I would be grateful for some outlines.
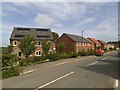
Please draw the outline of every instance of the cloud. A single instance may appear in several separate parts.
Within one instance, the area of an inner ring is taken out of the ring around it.
[[[103,0],[105,1],[101,0],[33,0],[35,1],[31,0],[16,0],[18,1],[12,0],[0,0],[3,2],[118,2],[120,0]]]
[[[86,9],[87,8],[83,5],[85,4],[82,4],[78,3],[80,4],[75,3],[65,2],[61,2],[57,3],[59,2],[56,2],[52,3],[54,2],[50,3],[52,2],[46,3],[42,3],[44,2],[40,3],[34,3],[32,4],[38,8],[40,12],[42,11],[43,12],[51,15],[52,16],[56,17],[57,19],[64,20],[72,18],[76,18],[74,17],[79,16],[85,13]]]
[[[103,21],[103,22],[98,25],[96,29],[97,30],[104,30],[102,31],[106,30],[110,30],[112,27],[112,25],[108,22]]]
[[[50,26],[54,21],[54,19],[47,15],[43,14],[38,14],[36,18],[35,16],[35,22],[37,25],[44,26]]]
[[[91,23],[96,19],[94,18],[88,18],[82,21],[79,21],[79,22],[74,25],[76,26],[81,26],[86,24]]]
[[[26,9],[21,8],[19,9],[18,7],[14,6],[14,2],[13,4],[9,4],[5,3],[3,5],[3,14],[7,15],[6,11],[7,12],[13,11],[11,12],[14,13],[12,12],[22,14],[24,15],[27,15],[28,13],[24,10]],[[21,5],[21,4],[20,3],[20,5]]]
[[[94,26],[91,30],[86,30],[84,34],[86,37],[94,37],[94,38],[106,41],[110,41],[111,40],[112,41],[113,39],[113,41],[118,39],[118,31],[116,23],[115,25],[114,22],[104,21],[99,23],[98,24],[95,28]]]

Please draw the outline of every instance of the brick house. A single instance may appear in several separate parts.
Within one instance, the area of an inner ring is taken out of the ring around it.
[[[91,44],[91,50],[95,50],[94,43],[90,40],[87,38],[87,39]]]
[[[96,40],[97,39],[91,38],[88,37],[87,39],[94,43],[94,49],[95,51],[97,47],[101,47],[101,43]]]
[[[119,42],[117,41],[115,42],[107,42],[108,50],[111,48],[114,49],[119,50]]]
[[[86,39],[80,36],[75,35],[71,34],[63,33],[60,38],[56,41],[56,49],[58,53],[59,49],[59,45],[60,43],[64,44],[64,51],[65,53],[72,52],[77,52],[89,50],[91,49],[91,43]]]
[[[29,56],[41,56],[43,54],[42,45],[42,41],[44,40],[48,40],[49,43],[50,41],[51,46],[49,52],[54,52],[56,50],[54,40],[53,42],[53,37],[52,33],[50,29],[36,28],[28,28],[18,27],[14,27],[14,28],[10,37],[10,45],[13,46],[13,50],[12,54],[16,54],[19,58],[24,58],[24,56],[19,47],[18,48],[18,44],[20,44],[20,40],[26,35],[30,35],[30,36],[34,37],[34,39],[36,43],[35,47],[36,45],[36,47],[35,51]]]
[[[100,41],[101,47],[102,50],[107,49],[107,43],[101,40],[97,40],[99,43]]]

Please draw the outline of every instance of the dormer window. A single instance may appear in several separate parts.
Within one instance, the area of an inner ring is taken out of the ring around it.
[[[36,45],[40,46],[41,44],[41,42],[39,41],[37,41]]]
[[[13,41],[13,46],[17,46],[17,41]]]

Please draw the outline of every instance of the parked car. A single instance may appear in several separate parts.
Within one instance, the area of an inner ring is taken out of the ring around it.
[[[96,50],[96,56],[103,56],[104,51],[100,49]]]

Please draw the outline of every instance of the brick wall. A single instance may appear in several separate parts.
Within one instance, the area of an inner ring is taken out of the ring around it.
[[[59,51],[58,47],[59,49],[59,44],[62,43],[64,44],[64,52],[68,53],[69,52],[75,52],[76,51],[75,48],[75,44],[76,46],[75,42],[76,41],[74,41],[66,35],[64,33],[56,42],[56,49],[58,53]]]

